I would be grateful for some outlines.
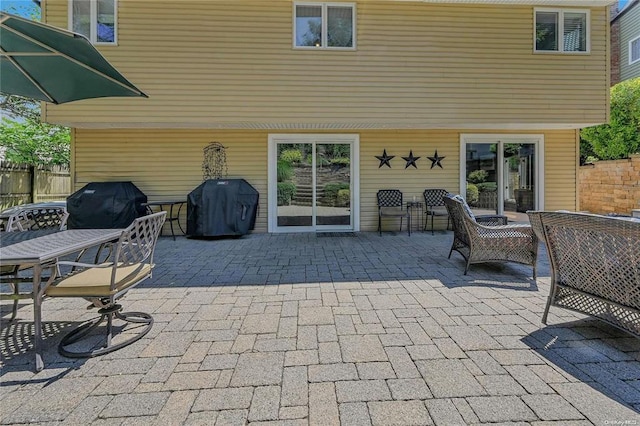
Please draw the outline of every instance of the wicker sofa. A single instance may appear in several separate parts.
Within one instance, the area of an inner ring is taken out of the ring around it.
[[[453,251],[460,253],[466,261],[466,265],[464,273],[466,275],[470,265],[475,263],[492,262],[513,262],[533,266],[533,279],[536,279],[536,267],[538,244],[538,239],[529,225],[507,225],[507,217],[497,215],[473,216],[469,208],[461,197],[448,195],[444,197],[444,202],[453,223],[454,237],[449,255],[449,259]]]
[[[539,238],[546,243],[551,267],[551,288],[542,321],[546,325],[550,306],[557,306],[590,315],[628,332],[640,338],[640,221],[581,213],[528,211],[532,226]]]

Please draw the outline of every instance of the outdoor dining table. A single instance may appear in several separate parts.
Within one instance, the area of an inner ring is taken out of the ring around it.
[[[41,352],[42,331],[41,306],[44,293],[55,277],[55,273],[43,283],[42,278],[42,273],[45,268],[54,267],[59,258],[79,252],[118,239],[122,233],[123,229],[79,229],[75,230],[55,231],[29,231],[5,233],[0,234],[0,266],[33,266],[33,291],[32,296],[34,300],[34,345],[36,365],[36,371],[40,371],[44,368],[44,364]]]
[[[185,200],[165,200],[163,201],[156,201],[144,203],[141,205],[149,209],[149,213],[153,213],[154,207],[158,207],[158,211],[167,211],[167,214],[165,222],[169,222],[172,237],[175,242],[175,235],[173,222],[176,221],[180,230],[184,235],[184,230],[180,222],[180,214],[184,204],[188,202]],[[174,213],[174,207],[177,206],[177,209]]]

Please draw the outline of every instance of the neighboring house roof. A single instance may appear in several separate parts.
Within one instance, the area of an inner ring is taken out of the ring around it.
[[[611,19],[611,23],[613,23],[636,6],[640,5],[640,0],[630,0],[625,6],[622,10],[621,10]]]

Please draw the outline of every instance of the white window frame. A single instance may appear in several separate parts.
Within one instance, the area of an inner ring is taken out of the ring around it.
[[[338,226],[331,231],[340,232],[351,231],[360,232],[360,147],[360,135],[356,133],[346,134],[315,134],[309,133],[307,134],[268,134],[268,181],[267,185],[268,191],[268,213],[267,224],[269,233],[314,232],[326,230],[326,226],[319,226],[314,223],[311,227],[278,227],[277,222],[278,217],[277,194],[277,144],[282,143],[306,143],[314,145],[325,143],[347,143],[351,145],[351,212],[352,228]],[[315,155],[313,155],[312,168],[316,169]],[[315,207],[312,211],[312,216],[315,217],[317,212]],[[316,192],[314,188],[312,197],[316,200]],[[315,181],[312,186],[315,188]]]
[[[504,164],[504,144],[509,143],[518,143],[535,144],[536,171],[536,185],[535,210],[545,210],[545,138],[544,134],[513,134],[505,133],[503,134],[460,134],[459,177],[459,188],[460,192],[466,199],[466,145],[474,143],[489,143],[497,145],[497,161],[500,166],[498,167],[497,182],[504,182],[504,169],[501,164]],[[498,196],[498,210],[497,214],[504,214],[504,189],[503,185],[497,184]]]
[[[591,45],[591,25],[590,10],[586,9],[545,8],[534,8],[533,27],[533,47],[534,53],[553,54],[589,54]],[[584,13],[586,16],[586,51],[564,51],[564,13]],[[558,13],[558,33],[559,37],[557,50],[538,50],[536,37],[537,17],[538,12],[545,12]]]
[[[634,42],[638,42],[640,45],[640,35],[639,35],[633,39],[632,38],[629,42],[629,65],[631,65],[640,62],[640,56],[634,60],[633,61],[632,54],[632,46]]]
[[[292,43],[294,49],[309,50],[340,50],[351,51],[356,50],[356,18],[357,16],[355,3],[314,2],[294,2],[292,15],[293,19],[293,26]],[[322,37],[321,46],[297,46],[296,41],[297,27],[296,20],[297,6],[318,6],[322,7]],[[332,6],[343,7],[351,7],[352,13],[352,28],[353,40],[352,47],[327,46],[328,42],[328,27],[327,18],[328,16],[327,9]]]
[[[118,45],[118,0],[114,0],[114,42],[101,42],[97,41],[97,0],[90,0],[90,35],[87,37],[92,44],[97,45]],[[73,4],[74,0],[68,0],[68,27],[70,31],[73,31]]]

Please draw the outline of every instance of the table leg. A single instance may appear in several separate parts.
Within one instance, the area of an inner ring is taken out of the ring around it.
[[[175,236],[173,224],[174,218],[173,214],[173,210],[174,204],[172,203],[170,204],[169,205],[169,220],[171,232],[174,241],[176,240]]]
[[[180,222],[180,218],[181,210],[185,202],[181,202],[179,205],[177,214],[177,218],[178,226],[183,235],[184,233],[185,235],[185,230],[183,229],[181,224]]]
[[[42,270],[42,265],[34,265],[33,282],[34,313],[34,343],[36,372],[40,371],[44,368],[44,364],[41,351],[42,341],[42,331],[41,308],[42,296],[40,290]]]

